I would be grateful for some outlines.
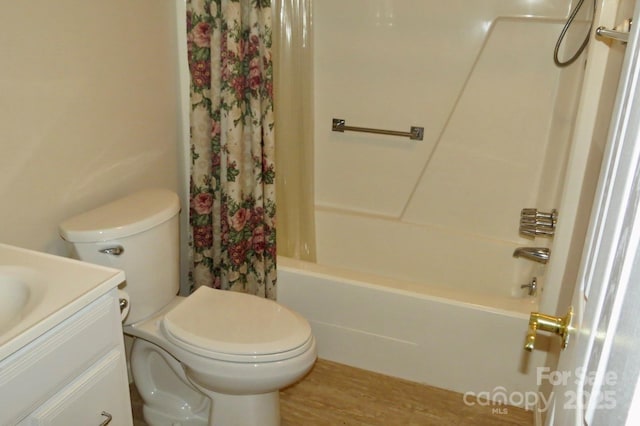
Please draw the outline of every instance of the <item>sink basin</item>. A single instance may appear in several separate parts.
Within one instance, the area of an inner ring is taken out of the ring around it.
[[[42,296],[43,289],[38,274],[33,270],[29,268],[18,266],[0,266],[0,335],[10,329],[14,326],[37,305]]]
[[[0,243],[0,370],[2,370],[2,361],[37,338],[65,320],[92,301],[109,291],[115,291],[115,287],[124,281],[125,277],[123,271]]]

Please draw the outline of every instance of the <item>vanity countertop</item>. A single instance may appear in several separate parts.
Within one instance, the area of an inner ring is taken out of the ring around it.
[[[124,271],[78,261],[72,259],[16,247],[0,243],[0,361],[60,323],[89,303],[117,286],[125,280]]]

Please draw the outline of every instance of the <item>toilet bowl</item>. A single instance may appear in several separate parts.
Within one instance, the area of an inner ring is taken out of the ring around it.
[[[251,349],[242,333],[243,323],[238,328],[228,327],[228,340],[222,332],[215,333],[218,341],[203,341],[196,344],[182,341],[191,337],[176,337],[169,329],[176,328],[175,333],[182,333],[171,320],[180,323],[181,318],[176,313],[184,313],[203,323],[220,316],[214,311],[202,312],[193,308],[193,301],[202,299],[208,302],[219,297],[227,309],[239,308],[233,318],[229,318],[229,323],[243,315],[242,303],[247,296],[254,305],[244,318],[250,321],[264,320],[265,314],[273,309],[276,315],[286,314],[283,323],[288,315],[298,315],[269,301],[255,297],[202,287],[187,298],[178,297],[155,316],[139,323],[125,326],[124,330],[126,334],[136,337],[131,353],[131,365],[135,383],[145,402],[144,417],[150,420],[162,417],[172,421],[165,424],[197,425],[209,424],[220,425],[263,425],[268,426],[280,424],[278,391],[282,388],[299,380],[309,371],[316,359],[316,346],[314,337],[305,329],[308,324],[301,317],[299,333],[301,344],[288,335],[291,349],[276,351],[275,346],[266,353]],[[177,398],[168,396],[169,389],[158,392],[157,375],[150,366],[154,359],[160,359],[173,372],[173,380],[183,383],[173,383],[170,388],[190,387],[190,398]],[[265,313],[254,306],[267,301]],[[204,401],[199,397],[198,392],[209,397]],[[239,339],[243,342],[237,348],[233,349]],[[207,328],[200,325],[200,329],[206,332]],[[296,329],[287,327],[287,333]],[[266,338],[260,344],[267,344]],[[253,333],[250,328],[244,331]]]
[[[177,243],[179,203],[176,194],[165,190],[149,190],[140,192],[65,221],[60,226],[60,234],[70,245],[73,255],[79,259],[123,269],[126,275],[126,284],[123,289],[130,294],[130,312],[124,323],[124,333],[134,337],[130,364],[134,381],[144,402],[143,415],[150,425],[276,426],[280,424],[279,390],[300,380],[312,367],[316,358],[316,344],[308,322],[298,314],[273,301],[246,294],[201,287],[187,297],[176,296],[178,285],[178,262]]]

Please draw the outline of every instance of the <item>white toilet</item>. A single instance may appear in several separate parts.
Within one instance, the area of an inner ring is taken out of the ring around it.
[[[186,298],[177,296],[179,285],[179,200],[176,194],[167,190],[145,190],[69,219],[60,225],[60,234],[70,245],[73,255],[79,259],[124,270],[127,281],[122,289],[130,295],[130,311],[124,323],[125,334],[135,337],[131,353],[131,370],[136,385],[144,401],[144,418],[151,425],[275,426],[280,424],[279,403],[279,390],[298,381],[310,370],[316,360],[316,344],[308,322],[298,314],[272,301],[254,296],[202,287]]]

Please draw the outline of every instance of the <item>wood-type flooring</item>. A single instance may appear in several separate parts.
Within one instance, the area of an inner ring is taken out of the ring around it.
[[[516,407],[473,404],[466,404],[461,394],[379,374],[319,359],[310,373],[301,381],[281,391],[281,426],[402,426],[406,425],[425,426],[517,426],[533,424],[533,413]],[[131,390],[135,426],[146,426],[141,415],[141,402],[133,384]]]

